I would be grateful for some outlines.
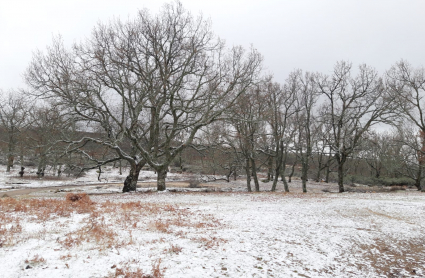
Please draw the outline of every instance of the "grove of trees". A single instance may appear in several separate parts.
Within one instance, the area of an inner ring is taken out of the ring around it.
[[[99,23],[88,38],[67,49],[59,36],[45,51],[36,52],[25,73],[27,89],[15,91],[1,91],[0,110],[1,145],[7,171],[19,162],[22,167],[26,156],[35,159],[40,179],[48,165],[59,175],[66,168],[84,170],[118,162],[129,164],[129,172],[123,186],[123,192],[135,191],[141,168],[147,165],[157,173],[157,190],[166,190],[165,181],[169,167],[177,163],[183,170],[183,157],[192,151],[198,153],[208,166],[207,174],[224,174],[227,180],[242,173],[246,176],[248,191],[260,189],[258,171],[267,172],[267,180],[271,182],[270,190],[275,191],[278,183],[283,182],[285,192],[289,190],[289,183],[295,171],[299,171],[303,192],[307,192],[308,179],[329,181],[329,174],[335,171],[340,192],[345,192],[346,175],[355,173],[361,162],[373,178],[409,178],[419,190],[425,191],[425,120],[423,115],[425,91],[425,68],[415,68],[406,61],[399,61],[382,75],[366,64],[355,67],[347,61],[337,62],[329,74],[294,70],[281,85],[262,72],[263,56],[252,47],[248,50],[239,46],[229,47],[212,32],[210,22],[201,16],[194,17],[177,2],[165,5],[158,15],[152,15],[146,10],[139,11],[137,17],[128,21],[114,20],[108,23]]]

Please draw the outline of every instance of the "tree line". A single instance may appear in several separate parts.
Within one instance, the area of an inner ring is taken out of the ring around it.
[[[43,174],[46,165],[80,164],[82,169],[95,168],[110,163],[125,161],[131,167],[124,184],[123,192],[135,191],[140,171],[146,164],[157,172],[157,190],[166,190],[165,180],[169,166],[180,158],[184,151],[191,148],[205,155],[221,152],[221,167],[227,171],[228,177],[238,169],[243,169],[247,178],[247,190],[251,191],[251,176],[254,181],[254,190],[259,191],[257,172],[261,165],[267,165],[269,178],[272,182],[271,191],[275,190],[280,177],[286,191],[290,191],[285,169],[300,164],[303,192],[307,192],[307,183],[313,162],[318,170],[315,178],[319,178],[334,165],[337,171],[339,192],[344,192],[344,177],[347,171],[347,161],[354,158],[366,161],[374,175],[407,176],[415,180],[415,185],[423,191],[425,123],[422,113],[425,79],[424,68],[415,68],[405,61],[398,62],[382,75],[366,64],[354,68],[350,62],[338,61],[330,74],[293,71],[282,85],[262,72],[263,56],[255,49],[236,46],[230,48],[211,31],[211,22],[200,16],[195,17],[177,2],[163,6],[160,13],[153,15],[142,9],[134,19],[123,22],[117,19],[95,26],[90,37],[67,49],[59,36],[45,51],[36,52],[24,75],[28,88],[17,92],[2,92],[0,111],[2,138],[8,171],[18,155],[21,162],[30,149],[38,161],[38,173]],[[294,165],[288,165],[288,157],[297,157]],[[387,132],[377,132],[385,126]]]

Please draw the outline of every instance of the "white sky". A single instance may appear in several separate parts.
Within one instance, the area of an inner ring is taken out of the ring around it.
[[[416,66],[423,66],[425,59],[425,0],[261,0],[201,0],[181,0],[185,8],[191,11],[195,15],[201,12],[212,20],[213,30],[231,46],[240,44],[246,47],[252,44],[264,55],[267,71],[274,74],[276,80],[283,83],[288,73],[297,68],[309,71],[331,72],[334,64],[341,59],[351,61],[355,65],[365,63],[378,69],[382,73],[398,60],[404,59]],[[51,42],[52,36],[61,34],[66,44],[81,40],[89,35],[94,25],[99,21],[105,22],[115,16],[122,19],[135,16],[138,9],[147,8],[156,13],[165,1],[139,0],[123,0],[117,1],[99,0],[0,0],[0,89],[16,88],[24,86],[22,76],[32,56],[32,52],[38,49],[44,50]]]

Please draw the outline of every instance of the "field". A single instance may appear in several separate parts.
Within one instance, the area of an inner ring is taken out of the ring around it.
[[[79,180],[53,181],[47,186],[37,181],[16,185],[17,178],[3,174],[3,188],[0,194],[0,214],[0,272],[2,277],[229,277],[420,277],[425,275],[425,238],[423,234],[425,226],[425,194],[413,190],[389,191],[356,187],[357,192],[333,193],[337,186],[310,182],[310,193],[300,194],[300,184],[295,180],[291,185],[291,193],[275,192],[248,193],[244,191],[243,180],[237,182],[208,184],[210,190],[184,188],[185,182],[169,183],[170,192],[155,192],[147,180],[136,193],[118,193],[119,185],[107,181],[90,184],[90,175],[85,177],[86,181],[73,186]],[[34,190],[6,197],[26,188]],[[59,183],[63,186],[56,190],[51,186]],[[271,185],[262,183],[263,190]]]

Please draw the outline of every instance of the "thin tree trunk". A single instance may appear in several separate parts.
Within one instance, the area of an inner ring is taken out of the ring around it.
[[[246,168],[245,166],[246,171],[247,187],[248,192],[252,192],[251,183],[250,165],[250,161],[247,157],[246,162]]]
[[[303,158],[302,167],[302,178],[301,176],[302,182],[302,187],[303,193],[307,193],[307,189],[306,184],[307,180],[308,168],[308,158],[306,157]]]
[[[44,177],[44,173],[46,165],[46,156],[45,154],[41,154],[40,157],[39,163],[38,165],[38,169],[36,175],[37,173],[38,178]]]
[[[294,174],[295,166],[297,161],[295,161],[291,167],[291,171],[288,177],[288,182],[291,183],[293,174]]]
[[[276,191],[277,184],[279,175],[280,167],[280,165],[275,169],[275,173],[274,177],[271,191],[273,192]]]
[[[283,167],[283,169],[281,171],[281,179],[284,185],[284,190],[285,192],[289,192],[289,186],[285,176],[285,168],[287,167]]]
[[[257,175],[255,160],[253,159],[251,159],[252,171],[252,175],[254,179],[255,189],[256,192],[259,192],[260,190],[259,183]]]
[[[268,161],[268,175],[267,180],[270,181],[273,179],[273,160],[272,156],[269,156]]]
[[[284,190],[285,192],[289,192],[289,186],[285,176],[286,166],[287,152],[285,149],[284,157],[282,162],[281,171],[281,181],[283,182],[284,186]]]

